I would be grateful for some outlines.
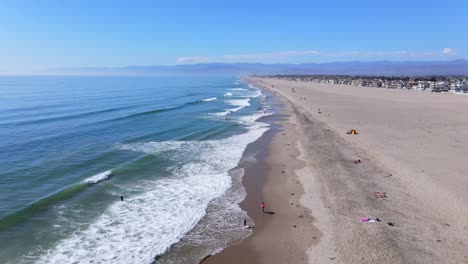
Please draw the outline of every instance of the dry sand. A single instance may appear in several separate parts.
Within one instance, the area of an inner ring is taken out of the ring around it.
[[[208,260],[213,263],[468,263],[468,95],[437,94],[396,90],[299,82],[261,78],[251,78],[247,80],[258,87],[263,87],[280,96],[288,106],[286,112],[290,117],[283,123],[286,136],[279,132],[273,139],[266,162],[271,169],[262,188],[262,194],[267,204],[274,204],[276,215],[263,215],[253,218],[257,225],[254,234],[239,244],[228,248]],[[360,223],[360,217],[379,217],[383,221],[379,223]],[[386,192],[388,199],[384,200],[373,197],[375,192]],[[359,131],[359,135],[347,135],[346,131],[353,128]],[[297,205],[298,193],[302,194],[298,210],[289,203]],[[241,258],[247,251],[253,258]],[[308,259],[304,257],[303,251],[307,249]],[[246,211],[252,216],[255,212],[251,209]],[[293,223],[299,223],[296,228],[290,228]],[[312,215],[305,216],[304,211]],[[354,164],[359,159],[363,162]]]

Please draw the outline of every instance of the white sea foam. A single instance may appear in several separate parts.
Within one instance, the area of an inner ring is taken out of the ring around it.
[[[234,106],[241,106],[245,107],[250,106],[250,98],[246,98],[246,99],[229,100],[228,99],[227,103]]]
[[[236,108],[226,109],[222,112],[214,113],[214,115],[219,116],[225,116],[231,113],[237,112],[238,111],[250,105],[249,100],[250,102],[250,98],[246,98],[246,99],[227,100],[226,102],[230,105],[234,106],[238,106]]]
[[[223,95],[226,97],[228,97],[234,95],[230,92],[228,92]]]
[[[217,100],[217,98],[215,97],[211,97],[213,98],[207,98],[202,100],[202,101],[207,102]]]
[[[226,110],[226,111],[215,113],[211,114],[215,116],[221,116],[219,117],[224,116],[225,116],[231,113],[231,112],[230,110]]]
[[[246,156],[243,157],[241,161],[244,163],[247,163],[254,164],[257,160],[255,156],[256,155],[251,155],[253,154]]]
[[[232,88],[227,90],[236,91],[245,91],[248,89],[242,88]]]
[[[248,95],[248,97],[252,98],[261,97],[259,96],[264,96],[262,92],[260,92],[262,91],[257,89],[253,91]]]
[[[142,143],[126,144],[118,145],[118,149],[126,150],[142,152],[154,154],[166,151],[175,150],[179,148],[185,142],[179,141],[164,141],[160,142],[154,142]]]
[[[254,87],[249,87],[253,89],[237,88],[232,88],[227,90],[236,91],[235,96],[243,97],[248,98],[253,98],[258,97],[263,95],[261,90]]]
[[[142,181],[135,188],[140,188],[140,194],[112,204],[108,209],[85,230],[75,233],[67,239],[61,241],[52,249],[41,256],[37,263],[68,263],[72,262],[93,263],[152,263],[155,256],[162,254],[173,244],[179,241],[205,214],[209,202],[223,195],[230,187],[233,179],[228,175],[228,171],[237,165],[247,145],[260,137],[268,128],[267,124],[253,122],[248,127],[248,132],[223,139],[203,141],[182,141],[150,142],[141,144],[123,144],[122,149],[154,154],[166,150],[173,150],[177,159],[183,161],[179,167],[174,168],[172,176],[164,177],[154,181]],[[249,101],[235,102],[243,107],[247,105]]]
[[[103,181],[109,178],[109,177],[112,173],[112,171],[110,170],[103,172],[95,175],[84,180],[85,183],[90,184],[95,184],[99,182]]]
[[[249,116],[240,117],[239,120],[242,123],[247,125],[251,125],[255,123],[258,119],[265,116],[269,116],[274,114],[274,112],[258,112],[254,114]]]

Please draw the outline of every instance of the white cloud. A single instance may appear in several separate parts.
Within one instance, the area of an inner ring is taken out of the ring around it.
[[[230,60],[247,59],[283,59],[295,56],[301,56],[318,55],[321,53],[315,50],[307,50],[305,51],[282,51],[266,53],[261,53],[243,54],[227,55],[221,56],[222,58]]]
[[[397,58],[420,57],[427,57],[435,54],[433,53],[419,53],[409,52],[405,50],[399,50],[395,51],[346,51],[342,52],[322,53],[325,57],[340,58],[347,57],[366,58],[370,57],[379,58]]]
[[[382,52],[368,51],[343,51],[345,52],[340,52],[326,53],[322,54],[328,57],[368,57],[375,56],[373,57],[383,56],[387,54],[388,55],[389,53]]]
[[[304,56],[315,55],[319,55],[320,53],[319,51],[311,50],[307,51],[283,51],[267,53],[242,54],[232,55],[225,55],[220,57],[231,60],[240,59],[280,59],[287,58],[295,56]]]
[[[404,50],[399,50],[401,51],[394,51],[393,54],[396,55],[407,55],[408,53],[408,52]]]
[[[185,57],[181,57],[177,59],[177,63],[198,63],[215,62],[213,61],[220,62],[229,62],[245,60],[249,61],[250,60],[280,59],[284,59],[296,56],[307,56],[320,55],[319,51],[310,50],[306,51],[283,51],[267,53],[238,54],[231,54],[219,56],[211,57],[201,56]]]
[[[443,56],[455,56],[457,55],[452,48],[445,48],[440,51],[418,52],[413,52],[404,50],[388,51],[354,51],[332,52],[321,52],[316,50],[296,51],[283,51],[264,53],[232,54],[209,57],[203,56],[181,57],[176,60],[180,63],[195,63],[218,62],[260,62],[285,61],[285,59],[290,59],[296,57],[301,57],[312,56],[327,60],[326,58],[340,58],[344,59],[363,58],[388,59],[404,59],[431,58],[435,58]]]
[[[442,55],[447,56],[452,56],[456,55],[455,51],[451,48],[444,48],[442,51]]]
[[[210,57],[202,56],[194,56],[190,57],[181,57],[176,60],[178,61],[176,62],[185,64],[198,63],[205,63],[210,62],[212,61]]]

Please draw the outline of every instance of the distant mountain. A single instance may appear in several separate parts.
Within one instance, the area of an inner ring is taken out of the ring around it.
[[[454,60],[452,61],[432,61],[416,62],[408,61],[404,62],[384,61],[362,62],[357,61],[351,62],[314,63],[296,64],[273,64],[251,63],[215,63],[193,64],[169,66],[133,66],[118,68],[65,68],[49,71],[50,74],[74,75],[147,75],[151,76],[166,75],[234,75],[238,76],[249,75],[296,74],[313,74],[336,75],[372,75],[395,76],[409,75],[413,76],[436,75],[468,75],[468,60]]]

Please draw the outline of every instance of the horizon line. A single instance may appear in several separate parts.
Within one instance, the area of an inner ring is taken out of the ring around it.
[[[278,63],[256,62],[224,62],[220,61],[191,63],[187,63],[171,64],[167,65],[161,64],[139,65],[113,66],[68,66],[56,68],[50,68],[46,70],[69,69],[90,69],[94,68],[107,69],[118,69],[122,68],[143,67],[164,67],[187,66],[199,65],[222,64],[226,65],[231,64],[246,64],[277,65],[293,65],[316,64],[321,64],[344,63],[372,63],[379,62],[402,63],[416,63],[447,62],[463,61],[468,62],[468,58],[457,58],[459,59],[441,60],[351,60],[341,61],[319,62],[308,62],[294,63],[290,62],[284,63]]]
[[[151,70],[151,68],[159,68],[163,69],[178,68],[215,65],[251,65],[274,66],[296,66],[342,64],[362,64],[387,63],[395,65],[402,64],[414,64],[421,63],[425,64],[438,63],[456,63],[454,62],[468,63],[468,59],[460,58],[448,60],[373,60],[371,61],[363,60],[320,62],[288,63],[275,63],[253,62],[212,62],[190,63],[167,65],[139,65],[117,66],[71,66],[56,68],[25,70],[24,71],[18,70],[0,70],[0,76],[163,76],[184,75],[179,73],[159,73],[154,71],[142,72],[123,72],[130,70]],[[424,74],[427,75],[457,75],[455,74]],[[239,74],[230,74],[232,75],[251,75],[257,73]],[[186,75],[203,75],[203,73],[192,73]],[[344,73],[342,75],[364,75],[362,74],[348,74]],[[406,74],[406,76],[417,76],[414,74]],[[340,75],[337,73],[323,75]],[[71,72],[73,71],[89,71],[87,72]],[[241,69],[232,69],[236,71]],[[350,69],[341,69],[345,71]],[[94,70],[99,72],[90,72]],[[369,74],[374,76],[377,74]],[[211,74],[214,75],[221,75],[219,74]],[[220,74],[223,75],[230,75],[228,74]]]

